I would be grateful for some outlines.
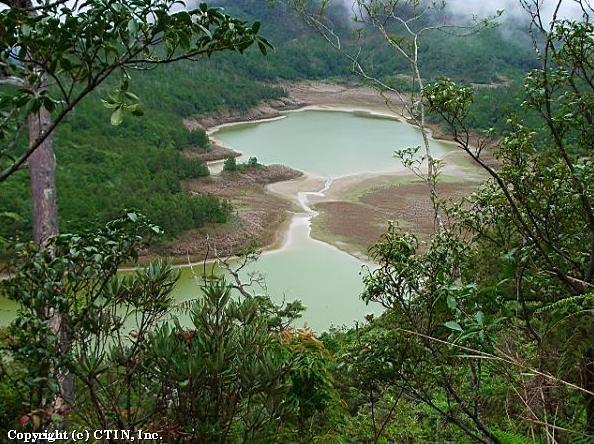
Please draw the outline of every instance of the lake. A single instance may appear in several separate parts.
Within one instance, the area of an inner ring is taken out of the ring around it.
[[[243,124],[224,127],[211,135],[226,146],[242,152],[245,158],[254,156],[263,164],[283,164],[314,175],[326,178],[333,178],[370,172],[382,172],[393,171],[402,165],[393,155],[394,150],[418,146],[422,143],[420,131],[411,125],[385,117],[358,112],[349,112],[308,110],[304,111],[286,113],[285,118],[267,122]],[[438,157],[451,149],[445,144],[432,139],[431,145],[434,156]]]
[[[245,159],[254,156],[263,164],[280,163],[316,176],[329,179],[370,172],[386,172],[403,168],[393,154],[396,149],[420,145],[421,141],[419,130],[407,124],[392,119],[356,112],[307,110],[287,113],[285,118],[273,121],[226,126],[213,133],[213,137],[224,145],[242,152]],[[284,245],[278,250],[266,253],[242,276],[247,279],[248,273],[257,272],[265,278],[268,291],[273,301],[278,303],[299,299],[308,308],[296,326],[301,326],[305,322],[317,332],[326,330],[331,326],[352,325],[369,313],[380,314],[381,308],[375,304],[367,305],[359,298],[363,288],[361,272],[365,264],[358,259],[331,246],[310,237],[310,223],[315,214],[307,205],[307,200],[302,194],[303,214],[294,216],[289,228]],[[183,269],[173,294],[181,301],[199,297],[199,286],[190,269]],[[14,314],[15,305],[8,301],[0,302],[0,323],[5,324]],[[437,158],[451,149],[446,144],[432,140],[433,153]]]
[[[254,156],[263,164],[283,164],[316,176],[328,179],[371,172],[380,173],[403,169],[400,161],[394,157],[394,150],[421,145],[421,132],[413,126],[394,119],[367,113],[318,110],[306,110],[286,113],[284,118],[265,122],[225,126],[211,135],[219,142],[243,153],[242,160]],[[333,325],[352,325],[369,313],[379,314],[382,309],[375,304],[367,305],[359,298],[363,288],[361,272],[364,263],[350,255],[310,237],[310,219],[316,215],[308,208],[306,200],[303,204],[305,216],[297,215],[290,226],[286,243],[280,250],[263,256],[252,268],[265,275],[270,296],[276,301],[300,299],[307,308],[303,318],[315,331],[322,331]],[[452,149],[447,144],[431,139],[432,154],[439,157]],[[184,292],[183,283],[178,290]]]

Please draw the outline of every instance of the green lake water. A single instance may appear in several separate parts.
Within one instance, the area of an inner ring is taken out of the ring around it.
[[[214,133],[213,137],[224,145],[241,151],[245,158],[254,156],[263,164],[283,164],[324,178],[358,174],[368,172],[392,171],[400,166],[400,161],[392,156],[395,150],[421,145],[421,135],[419,130],[411,125],[388,118],[363,113],[309,110],[297,112],[287,113],[285,118],[268,122],[243,124],[225,127]],[[448,150],[447,144],[432,140],[433,155],[438,157]]]
[[[331,178],[368,172],[380,172],[398,169],[400,163],[392,156],[395,149],[420,145],[420,131],[413,127],[391,119],[375,117],[359,113],[311,110],[286,114],[285,118],[273,121],[224,127],[212,136],[219,141],[244,153],[244,157],[256,156],[262,164],[280,163],[322,177]],[[309,235],[311,218],[315,216],[308,208],[306,199],[302,199],[305,214],[295,216],[290,226],[285,243],[280,250],[264,254],[243,276],[247,280],[248,273],[257,272],[265,278],[268,292],[276,303],[298,299],[308,308],[296,326],[302,326],[305,322],[319,333],[333,325],[352,325],[369,313],[381,313],[380,307],[374,304],[367,305],[359,298],[363,288],[361,272],[364,265],[361,261],[325,243],[312,239]],[[173,293],[180,302],[200,296],[200,278],[197,283],[190,269],[184,269]],[[15,305],[8,301],[0,302],[0,323],[5,325],[14,315]],[[434,155],[438,156],[448,151],[448,145],[432,140]],[[194,269],[199,274],[201,266]],[[259,287],[254,293],[263,292]]]
[[[309,222],[307,216],[294,217],[290,227],[287,241],[281,250],[265,253],[243,273],[243,278],[246,283],[251,273],[255,273],[265,279],[267,291],[277,304],[286,301],[301,300],[307,309],[303,318],[296,322],[296,326],[303,326],[304,322],[317,331],[322,331],[333,325],[353,325],[355,321],[362,320],[365,314],[370,313],[378,314],[382,311],[374,304],[367,306],[359,297],[363,289],[361,273],[363,265],[361,261],[325,243],[311,239],[309,235]],[[197,275],[202,267],[195,267],[193,271],[189,269],[183,269],[175,291],[179,299],[185,300],[197,297],[200,279]],[[253,289],[254,294],[262,293],[262,287],[255,285]]]

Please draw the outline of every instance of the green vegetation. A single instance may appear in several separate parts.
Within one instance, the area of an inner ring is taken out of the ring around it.
[[[525,72],[538,66],[524,23],[511,22],[504,32],[497,29],[489,29],[468,37],[456,37],[455,33],[438,31],[424,34],[419,56],[423,77],[430,81],[442,75],[460,81],[475,83],[504,83],[506,79],[519,80]],[[260,20],[262,24],[262,33],[274,43],[276,50],[270,53],[265,60],[258,60],[259,67],[252,66],[253,58],[248,54],[247,60],[242,59],[240,71],[247,65],[255,79],[287,79],[343,77],[351,71],[351,63],[314,32],[295,14],[290,6],[293,1],[219,0],[215,3],[223,6],[231,13],[246,20]],[[368,29],[359,36],[353,23],[352,13],[337,2],[326,2],[326,12],[338,34],[343,38],[346,45],[355,47],[362,45],[363,63],[373,68],[372,74],[387,81],[402,81],[410,83],[409,66],[404,59],[396,57],[381,37]],[[443,18],[428,16],[421,22],[428,25],[439,23]],[[300,0],[300,3],[319,5],[324,2]],[[394,34],[402,31],[395,27]],[[223,59],[236,57],[224,55]]]
[[[128,430],[158,431],[165,442],[226,442],[284,440],[295,441],[324,412],[335,394],[328,371],[329,355],[311,333],[290,330],[286,326],[299,315],[299,308],[293,304],[277,308],[267,297],[237,300],[231,296],[232,287],[223,280],[205,280],[202,289],[197,288],[197,300],[190,302],[184,310],[190,318],[183,328],[171,312],[174,304],[170,293],[178,275],[166,264],[156,263],[124,278],[116,276],[118,267],[136,257],[137,250],[162,231],[137,213],[128,213],[97,230],[51,238],[49,250],[28,244],[17,246],[15,278],[2,283],[2,289],[21,303],[19,317],[7,332],[9,340],[3,343],[3,358],[7,352],[11,358],[10,371],[0,373],[0,417],[5,419],[0,426],[3,436],[19,422],[22,430],[38,430],[67,417],[72,427],[93,430],[115,423]],[[52,375],[55,368],[69,369],[77,395],[68,408],[56,408],[50,404],[60,391]],[[65,350],[60,338],[50,330],[51,309],[59,310],[68,320],[67,334],[72,345]],[[10,392],[5,389],[8,380],[17,380]]]
[[[66,231],[74,231],[88,227],[98,227],[116,215],[122,208],[136,208],[164,227],[169,237],[173,237],[185,230],[198,227],[208,222],[224,222],[227,204],[214,197],[191,197],[182,191],[182,180],[209,175],[203,162],[186,158],[181,151],[186,149],[203,150],[208,149],[209,139],[202,130],[188,131],[183,124],[183,119],[192,115],[227,109],[248,109],[264,99],[276,98],[285,94],[282,89],[263,85],[243,77],[230,75],[218,70],[218,63],[214,62],[205,66],[188,62],[157,68],[148,72],[132,72],[132,89],[141,99],[144,117],[126,117],[122,124],[115,127],[110,124],[109,111],[99,102],[111,89],[108,85],[84,100],[56,132],[57,181],[61,228]],[[18,216],[18,220],[0,226],[0,237],[20,236],[29,239],[31,231],[30,185],[27,171],[21,171],[0,187],[0,213],[10,213]]]
[[[241,163],[238,164],[235,157],[231,157],[226,159],[224,163],[223,170],[225,172],[229,172],[229,173],[245,171],[251,169],[258,168],[263,165],[259,164],[256,157],[250,157],[247,162]]]
[[[98,100],[99,94],[81,104],[72,116],[57,132],[55,140],[58,163],[57,180],[61,225],[64,230],[71,231],[100,226],[113,217],[123,208],[136,208],[167,228],[169,236],[174,236],[187,229],[197,227],[209,222],[225,222],[229,205],[212,196],[190,196],[182,191],[181,182],[186,179],[208,176],[208,170],[204,163],[184,157],[182,148],[206,149],[207,139],[202,131],[190,132],[184,128],[180,117],[157,108],[148,108],[144,118],[129,118],[119,127],[111,127],[108,113]],[[6,237],[16,234],[28,238],[31,232],[29,182],[28,174],[24,170],[1,187],[0,212],[14,213],[19,218],[13,225],[1,224],[0,235]]]
[[[316,338],[310,330],[289,327],[300,314],[300,303],[276,307],[266,295],[250,296],[233,268],[226,269],[234,282],[207,275],[194,300],[176,307],[170,293],[178,277],[170,266],[159,261],[124,277],[117,274],[118,267],[135,259],[162,229],[131,209],[116,217],[114,208],[131,204],[142,209],[174,233],[199,224],[226,219],[230,207],[214,197],[192,197],[182,194],[180,180],[206,175],[205,166],[182,156],[183,147],[206,148],[205,134],[187,132],[180,123],[184,115],[227,106],[218,96],[176,112],[187,91],[172,92],[179,84],[167,82],[171,94],[154,100],[143,121],[127,119],[114,131],[98,100],[82,103],[57,133],[63,225],[76,233],[52,236],[42,246],[31,242],[12,244],[10,278],[0,282],[0,292],[20,304],[17,318],[0,336],[0,431],[84,430],[111,429],[158,432],[165,442],[193,443],[286,442],[376,443],[409,442],[511,443],[522,442],[591,442],[594,437],[594,179],[592,110],[594,106],[594,26],[588,13],[579,21],[557,20],[549,30],[533,17],[544,46],[542,65],[527,74],[518,95],[490,110],[485,103],[505,95],[505,89],[474,89],[441,77],[421,91],[427,108],[451,134],[461,150],[490,176],[477,191],[457,205],[434,199],[436,228],[426,243],[392,223],[370,253],[377,266],[364,271],[364,301],[380,303],[386,312],[353,328],[335,329]],[[26,228],[27,193],[25,175],[18,171],[2,184],[1,216]],[[492,127],[502,136],[492,154],[470,143],[470,130]],[[233,157],[224,164],[226,173],[259,167],[256,158],[239,165]],[[283,92],[262,85],[245,103]],[[139,77],[138,90],[142,89],[161,74],[157,70]],[[118,109],[138,110],[114,101],[111,119],[120,120]],[[72,384],[70,397],[63,388],[67,379]],[[425,180],[440,180],[438,170]],[[229,58],[212,62],[228,67]],[[411,159],[408,166],[418,168],[421,162]],[[227,96],[240,98],[241,90]]]
[[[248,24],[203,4],[194,9],[170,12],[177,2],[168,0],[108,3],[90,0],[81,11],[77,11],[78,4],[51,3],[35,8],[24,2],[9,3],[0,11],[3,30],[0,46],[0,111],[3,117],[0,123],[0,183],[12,176],[14,180],[0,191],[0,214],[15,223],[0,227],[0,239],[15,235],[26,238],[42,230],[45,236],[56,234],[58,227],[57,195],[61,229],[72,230],[101,225],[124,208],[138,208],[167,227],[171,236],[209,222],[225,222],[229,211],[228,204],[212,196],[190,197],[182,192],[181,180],[208,175],[205,165],[182,155],[185,149],[208,149],[208,138],[203,131],[187,131],[181,119],[196,113],[243,106],[252,106],[262,99],[281,96],[282,90],[232,78],[221,79],[213,67],[196,66],[196,61],[224,51],[244,52],[254,43],[263,54],[271,45],[258,34],[259,22]],[[192,62],[166,72],[165,65],[182,60]],[[33,173],[30,179],[20,170],[27,163]],[[57,159],[57,187],[54,181],[54,152]],[[171,75],[178,78],[174,83],[169,81]],[[43,206],[51,211],[37,211]]]

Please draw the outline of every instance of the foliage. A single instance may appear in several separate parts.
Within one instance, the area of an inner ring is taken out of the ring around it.
[[[235,157],[230,157],[225,160],[223,168],[223,171],[229,172],[233,172],[237,171],[238,167],[237,162]]]
[[[223,171],[229,173],[245,171],[251,169],[258,168],[263,165],[259,164],[256,157],[250,157],[247,162],[241,163],[237,163],[236,158],[234,157],[230,157],[225,160],[223,167]]]
[[[97,88],[114,72],[120,72],[120,81],[106,97],[104,103],[111,111],[111,122],[115,125],[121,124],[125,112],[142,115],[138,97],[129,90],[129,69],[138,69],[181,60],[193,60],[222,51],[244,51],[255,43],[264,54],[270,44],[258,34],[260,22],[249,24],[224,14],[219,8],[210,8],[204,2],[195,8],[175,10],[176,0],[145,0],[106,2],[102,0],[90,0],[83,3],[77,2],[67,3],[59,1],[35,7],[32,2],[8,2],[8,8],[0,11],[0,57],[3,89],[0,104],[3,115],[0,132],[5,144],[0,154],[1,182],[18,170],[41,143],[53,134],[54,130],[82,99]],[[54,119],[39,137],[34,138],[23,152],[19,152],[19,135],[28,117],[42,108],[54,113]]]
[[[2,293],[18,302],[20,306],[16,319],[11,326],[6,348],[10,353],[10,358],[3,357],[4,362],[13,362],[20,371],[15,389],[23,399],[26,416],[24,421],[35,427],[42,427],[68,413],[66,409],[59,411],[52,404],[60,389],[58,382],[65,373],[76,373],[87,365],[98,378],[100,361],[87,361],[85,355],[89,347],[104,356],[107,345],[120,338],[115,347],[126,348],[119,333],[132,313],[137,313],[144,322],[154,322],[163,314],[168,302],[168,291],[175,280],[171,270],[161,266],[154,267],[146,278],[128,282],[114,280],[118,267],[128,261],[134,260],[147,235],[160,234],[161,230],[136,213],[128,212],[98,231],[75,235],[65,234],[51,239],[47,248],[41,249],[32,243],[16,245],[12,267],[14,271],[10,279],[2,282]],[[64,314],[59,326],[53,325],[55,311]],[[117,314],[112,311],[116,308],[123,310]],[[89,342],[91,337],[95,339],[94,343]]]
[[[372,382],[399,387],[416,401],[431,408],[471,439],[487,442],[513,441],[530,433],[541,437],[554,432],[563,439],[579,439],[592,434],[594,415],[592,386],[591,287],[593,281],[592,252],[592,201],[594,182],[590,163],[591,127],[589,117],[593,93],[591,84],[592,68],[587,60],[592,47],[592,29],[587,18],[584,22],[557,21],[550,29],[539,29],[546,35],[543,67],[526,75],[523,105],[539,118],[540,127],[529,127],[530,123],[510,116],[507,128],[494,153],[498,166],[489,160],[486,141],[471,142],[469,122],[473,100],[472,89],[444,79],[427,86],[422,93],[432,111],[440,115],[460,147],[491,178],[463,203],[448,208],[449,225],[434,234],[425,250],[419,251],[416,239],[391,227],[385,237],[371,250],[381,266],[367,276],[365,298],[380,302],[389,309],[384,317],[364,332],[365,348],[356,348],[350,360],[359,373],[369,374]],[[498,416],[496,405],[505,401],[511,423]],[[553,417],[564,429],[556,429],[547,419]]]
[[[2,283],[3,292],[20,303],[19,314],[1,343],[3,347],[0,389],[10,381],[18,381],[10,390],[0,390],[0,411],[9,427],[42,430],[67,418],[73,428],[100,429],[122,427],[127,430],[158,431],[164,439],[179,442],[225,442],[268,441],[279,434],[293,440],[300,433],[311,433],[310,419],[319,418],[334,398],[329,368],[330,355],[309,330],[278,329],[300,313],[276,307],[266,296],[240,299],[225,280],[205,279],[200,296],[182,309],[183,318],[170,317],[174,304],[170,294],[178,275],[168,265],[158,262],[123,276],[117,276],[118,266],[135,258],[137,249],[146,243],[145,235],[162,231],[137,213],[129,212],[98,231],[52,238],[50,248],[42,250],[31,244],[16,246],[17,253],[11,278]],[[62,376],[66,371],[73,376],[75,399],[68,399],[68,405],[57,409],[53,403]],[[50,325],[53,312],[59,310],[64,320],[55,334]]]
[[[255,300],[236,301],[232,299],[231,290],[225,281],[211,283],[204,288],[204,296],[192,305],[189,312],[190,328],[183,328],[177,320],[175,325],[164,324],[151,336],[145,366],[152,372],[152,378],[163,385],[160,408],[172,412],[167,417],[167,429],[184,442],[233,442],[265,438],[267,433],[273,433],[272,423],[290,413],[292,406],[284,401],[289,389],[286,376],[290,369],[290,362],[283,356],[281,343],[266,329],[266,319],[259,314],[259,303]]]

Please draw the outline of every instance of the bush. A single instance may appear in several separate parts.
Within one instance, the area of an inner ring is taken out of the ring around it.
[[[232,157],[225,160],[223,168],[223,172],[230,172],[245,171],[249,169],[260,168],[262,165],[258,163],[257,157],[250,157],[247,162],[243,163],[237,163],[236,158]]]
[[[237,162],[235,157],[230,157],[225,160],[223,168],[223,171],[228,172],[234,172],[238,170]]]

